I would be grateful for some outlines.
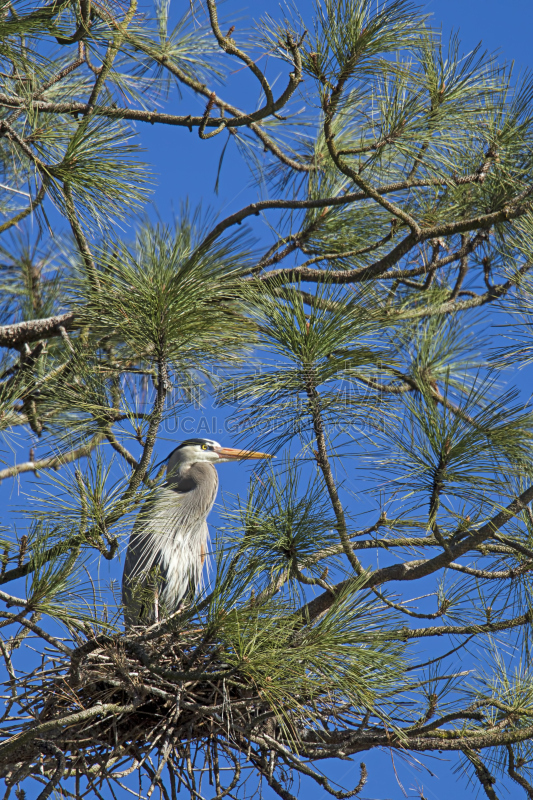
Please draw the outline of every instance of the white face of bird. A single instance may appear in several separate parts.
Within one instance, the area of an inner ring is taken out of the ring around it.
[[[223,447],[217,441],[206,439],[191,439],[184,442],[177,447],[169,456],[167,461],[168,469],[173,465],[177,465],[182,466],[200,462],[208,462],[213,464],[232,461],[236,461],[254,459],[273,458],[270,454],[236,448]]]

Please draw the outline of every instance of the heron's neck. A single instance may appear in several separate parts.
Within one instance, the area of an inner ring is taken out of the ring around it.
[[[173,488],[178,488],[180,483],[186,480],[192,464],[188,462],[181,463],[183,464],[177,463],[167,470],[167,485]]]
[[[179,463],[179,462],[168,469],[167,476],[167,486],[178,491],[189,491],[198,484],[203,484],[206,480],[209,484],[218,482],[218,478],[215,467],[211,464],[207,462],[189,462]]]

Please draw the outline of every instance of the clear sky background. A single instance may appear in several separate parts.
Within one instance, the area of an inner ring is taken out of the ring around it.
[[[196,133],[183,128],[152,126],[139,123],[137,130],[146,152],[144,158],[154,167],[157,182],[152,200],[152,212],[169,223],[183,200],[189,198],[193,206],[200,200],[224,216],[256,199],[256,192],[251,186],[249,173],[232,142],[228,148],[221,172],[219,194],[215,197],[214,186],[221,151],[226,141],[226,135],[202,142]],[[498,53],[503,61],[515,61],[517,71],[533,69],[533,0],[433,0],[424,5],[435,27],[442,26],[445,39],[452,30],[459,30],[464,52],[470,51],[481,40],[487,50]],[[423,761],[436,776],[431,776],[427,770],[418,768],[413,758],[403,759],[385,752],[361,755],[369,770],[369,781],[362,796],[379,800],[396,800],[405,797],[420,798],[422,793],[429,800],[461,800],[472,797],[478,790],[454,775],[451,762],[437,754]],[[247,27],[243,17],[259,17],[266,12],[278,17],[280,4],[271,0],[252,2],[230,0],[221,9],[221,15],[229,19],[228,10],[236,10],[237,27]],[[249,471],[244,464],[228,464],[220,467],[221,492],[246,494]],[[203,113],[205,101],[184,90],[181,102],[176,95],[166,110],[176,113]],[[346,787],[357,783],[359,774],[358,759],[337,766],[328,772]],[[161,439],[157,449],[162,458],[173,446],[172,441],[178,441],[197,428],[204,412],[196,412],[191,428],[185,434],[168,432],[168,440]],[[25,483],[32,478],[25,478],[18,484],[5,481],[1,496],[4,502],[21,502]],[[311,800],[321,800],[327,796],[322,790],[305,785],[298,796]],[[297,4],[303,16],[308,19],[312,10],[312,0],[300,0]],[[181,14],[188,6],[188,0],[172,0],[174,12]],[[210,423],[216,411],[207,406],[204,416]],[[233,444],[229,435],[213,435],[227,445]],[[222,96],[240,105],[237,95],[221,92]],[[515,785],[509,797],[522,797],[522,790]],[[118,578],[119,570],[117,564],[110,575]],[[522,380],[527,382],[528,378],[524,373]],[[211,521],[216,524],[216,512]]]

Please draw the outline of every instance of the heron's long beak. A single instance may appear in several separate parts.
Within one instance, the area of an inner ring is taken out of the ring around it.
[[[272,455],[265,453],[226,447],[219,447],[215,451],[221,460],[234,460],[255,459],[272,458]]]

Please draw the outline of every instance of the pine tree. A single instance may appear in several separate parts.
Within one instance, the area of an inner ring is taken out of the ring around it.
[[[43,800],[57,788],[66,796],[108,798],[135,777],[144,796],[244,797],[266,784],[283,800],[294,798],[299,777],[338,799],[361,795],[369,774],[362,762],[356,786],[338,787],[331,764],[377,749],[419,759],[443,752],[492,800],[509,784],[533,798],[533,676],[531,670],[533,535],[533,409],[514,387],[517,370],[532,362],[533,83],[478,48],[463,56],[458,38],[442,41],[419,8],[405,1],[319,0],[308,17],[265,18],[248,34],[236,29],[231,8],[220,23],[215,0],[183,2],[174,28],[168,2],[157,3],[150,14],[135,3],[57,0],[36,5],[11,0],[0,13],[0,249],[0,420],[4,482],[35,474],[25,487],[23,517],[6,514],[1,536],[0,647],[5,708],[0,729],[0,775],[20,800],[35,780]],[[241,442],[277,454],[277,460],[255,472],[246,497],[225,498],[210,579],[193,601],[144,631],[124,631],[120,601],[97,568],[101,558],[117,565],[137,511],[165,480],[156,458],[160,429],[200,397],[213,399],[235,419]],[[154,180],[132,133],[134,124],[173,127],[182,148],[190,131],[240,150],[260,198],[224,219],[183,204],[174,226],[139,220]],[[262,91],[259,107],[228,102],[236,63]],[[34,441],[43,455],[22,462],[14,454]],[[179,115],[166,111],[184,88]],[[285,84],[271,80],[281,68]],[[193,95],[205,104],[199,116]]]

